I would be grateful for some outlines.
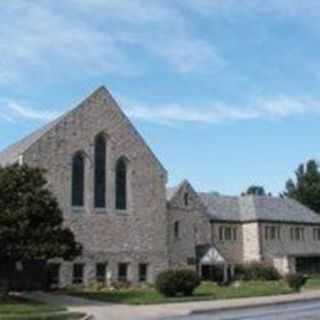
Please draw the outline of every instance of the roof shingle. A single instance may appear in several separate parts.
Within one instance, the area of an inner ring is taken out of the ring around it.
[[[200,197],[201,197],[208,210],[209,217],[214,220],[231,221],[238,221],[242,222],[249,221],[274,221],[300,223],[320,223],[320,215],[292,199],[275,197],[259,196],[245,196],[239,197],[223,196],[219,196],[206,193],[200,193]]]

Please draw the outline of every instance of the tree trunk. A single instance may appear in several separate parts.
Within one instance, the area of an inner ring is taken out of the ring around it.
[[[2,268],[1,272],[2,282],[0,290],[1,290],[0,294],[1,296],[1,300],[5,300],[8,298],[10,291],[12,287],[12,282],[15,265],[15,263],[13,262],[7,262],[2,264]]]

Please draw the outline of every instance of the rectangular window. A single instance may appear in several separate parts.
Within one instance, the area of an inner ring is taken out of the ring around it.
[[[265,240],[268,240],[269,238],[269,228],[267,225],[265,228]]]
[[[281,232],[280,227],[277,227],[277,239],[280,240],[281,240]]]
[[[75,284],[81,284],[83,283],[84,269],[84,264],[78,263],[77,263],[73,265],[73,270],[72,283]]]
[[[139,282],[146,282],[148,277],[148,264],[144,263],[140,263],[142,264],[139,264]]]
[[[296,239],[294,237],[294,229],[292,226],[290,229],[290,239],[292,240]]]
[[[320,228],[314,228],[313,231],[313,240],[316,241],[320,241]]]
[[[107,265],[104,263],[99,263],[97,264],[96,265],[96,281],[98,282],[105,283],[106,281],[106,273]]]
[[[223,232],[224,230],[222,226],[220,226],[219,229],[219,240],[222,241],[223,241],[224,237],[223,236]]]
[[[233,240],[236,241],[237,239],[237,228],[233,228]]]
[[[273,227],[270,227],[270,239],[273,240],[280,239],[280,235],[279,237],[280,232],[280,228],[275,226],[271,226]]]
[[[225,235],[224,233],[225,237],[225,240],[231,240],[231,228],[230,227],[227,227],[224,229],[225,233],[224,231]]]
[[[268,240],[280,240],[280,227],[278,226],[266,226],[265,229],[265,239]]]
[[[48,267],[48,277],[50,288],[51,286],[56,287],[59,285],[60,279],[60,264],[58,263],[50,263]]]
[[[126,282],[128,279],[128,264],[126,263],[119,263],[118,268],[118,281],[122,282]]]
[[[216,239],[214,238],[216,238],[215,231],[215,226],[211,221],[210,225],[211,229],[211,240],[213,243]]]
[[[291,240],[300,241],[304,241],[305,239],[304,228],[302,227],[294,227],[293,229],[293,226],[290,230],[290,236]]]
[[[187,265],[191,266],[195,266],[197,263],[197,259],[194,257],[191,257],[187,258]]]
[[[271,240],[275,240],[276,238],[276,227],[275,226],[271,226],[270,229],[270,238]]]

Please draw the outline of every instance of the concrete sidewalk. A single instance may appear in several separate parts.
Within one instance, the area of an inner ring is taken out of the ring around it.
[[[195,302],[155,305],[143,306],[132,306],[115,304],[111,304],[61,295],[50,294],[46,293],[29,293],[25,295],[27,297],[48,303],[63,305],[69,307],[70,311],[84,312],[94,316],[98,320],[152,320],[189,315],[195,313],[208,312],[253,307],[299,302],[314,300],[320,300],[320,289],[313,291],[306,291],[301,293],[275,296],[246,298],[222,300]]]

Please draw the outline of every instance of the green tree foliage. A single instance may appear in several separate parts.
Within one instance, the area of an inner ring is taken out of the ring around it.
[[[265,196],[266,194],[265,190],[263,186],[253,185],[249,187],[245,193],[247,195],[248,195]]]
[[[290,274],[286,275],[285,279],[288,284],[288,286],[298,292],[301,290],[301,289],[306,283],[308,279],[305,275],[299,274]]]
[[[5,264],[10,262],[11,267],[14,262],[37,259],[42,260],[47,260],[53,258],[62,258],[66,260],[70,260],[81,254],[81,245],[77,243],[71,230],[63,226],[63,216],[57,201],[50,191],[46,188],[47,182],[44,176],[44,171],[36,168],[31,168],[27,166],[11,165],[0,169],[0,263]]]
[[[286,184],[286,190],[283,194],[283,196],[295,199],[296,200],[318,213],[320,213],[320,176],[319,167],[318,163],[314,160],[310,160],[305,164],[300,164],[296,171],[295,170],[296,180],[289,179]]]

